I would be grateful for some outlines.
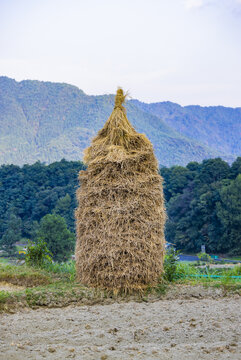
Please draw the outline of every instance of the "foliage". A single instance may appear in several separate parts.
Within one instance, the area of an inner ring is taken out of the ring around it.
[[[26,263],[28,266],[39,267],[43,267],[44,265],[52,262],[52,258],[51,257],[52,255],[47,246],[47,244],[42,238],[38,238],[36,242],[37,243],[34,243],[30,241],[27,247],[27,250],[25,258]]]
[[[241,254],[241,173],[235,179],[225,186],[222,187],[219,192],[220,196],[220,199],[216,206],[217,212],[217,216],[222,226],[222,238],[225,245],[230,254]]]
[[[193,280],[191,281],[204,282],[229,283],[229,284],[241,281],[241,278],[237,278],[237,276],[241,276],[241,266],[237,265],[232,268],[210,268],[209,266],[203,267],[198,267],[188,263],[178,261],[173,264],[170,268],[171,269],[169,278],[165,279],[169,281],[174,281],[183,282]]]
[[[21,239],[21,227],[22,223],[21,218],[17,216],[13,213],[10,213],[10,215],[6,225],[6,228],[0,241],[0,244],[3,249],[10,254],[14,253],[16,249],[15,248],[15,243]]]
[[[53,210],[53,214],[59,215],[64,218],[67,224],[71,224],[72,220],[72,214],[73,210],[71,204],[71,198],[69,194],[67,194],[63,197],[60,197],[57,202],[54,209]]]
[[[0,306],[1,304],[1,303],[5,303],[8,298],[10,297],[10,293],[5,291],[0,291]]]
[[[41,239],[47,243],[48,248],[52,254],[55,261],[67,261],[74,250],[75,242],[75,235],[68,230],[65,220],[60,215],[48,214],[42,218],[40,222],[40,226],[37,234]]]
[[[241,264],[237,265],[235,265],[232,270],[232,275],[235,276],[241,276]]]
[[[177,248],[187,252],[198,253],[204,243],[209,254],[218,253],[224,253],[241,254],[241,210],[240,206],[241,202],[241,157],[238,157],[234,163],[230,166],[221,159],[214,159],[206,160],[201,163],[191,162],[186,167],[176,166],[168,168],[163,167],[159,170],[164,179],[164,190],[168,219],[166,226],[166,238],[168,242],[175,243]],[[74,210],[77,206],[75,195],[78,184],[78,172],[86,167],[80,162],[69,161],[63,160],[45,166],[39,162],[32,165],[25,165],[21,167],[13,165],[4,165],[0,167],[0,246],[13,253],[15,242],[25,238],[33,240],[37,238],[41,219],[48,214],[59,215],[65,219],[68,229],[73,233],[75,229],[74,216]]]
[[[197,254],[198,257],[200,261],[209,262],[211,261],[211,256],[206,253],[201,252]]]
[[[45,165],[38,162],[32,165],[25,165],[21,168],[14,165],[4,165],[0,167],[0,242],[5,233],[5,241],[10,238],[12,239],[11,244],[19,240],[19,230],[21,236],[33,240],[35,239],[40,220],[47,214],[55,213],[60,215],[65,218],[69,229],[74,232],[74,210],[77,206],[75,197],[75,193],[78,183],[78,172],[86,168],[81,161],[69,162],[63,159],[59,162],[56,162],[49,165]],[[10,230],[14,225],[14,237]],[[18,221],[17,229],[13,222]]]
[[[44,284],[48,284],[50,281],[49,273],[48,273],[42,269],[38,268],[33,268],[29,266],[25,265],[21,266],[18,266],[10,264],[0,264],[0,282],[7,282],[15,285],[24,286],[28,286],[30,287],[39,285]]]
[[[75,279],[76,271],[75,261],[71,260],[70,261],[63,263],[59,263],[55,262],[45,264],[44,268],[49,272],[59,274],[64,274],[68,275],[68,276],[71,281]]]
[[[175,251],[174,247],[173,249],[172,247],[167,253],[165,256],[164,263],[164,278],[168,281],[173,281],[176,279],[177,263],[178,265],[179,255],[180,251]]]
[[[235,161],[231,167],[225,162],[219,158],[215,159],[204,160],[201,164],[193,163],[188,164],[185,171],[181,171],[175,167],[161,169],[161,173],[164,178],[164,191],[167,201],[166,208],[167,206],[168,220],[166,226],[166,238],[168,242],[175,243],[178,249],[189,252],[200,252],[201,245],[205,245],[208,253],[220,253],[241,254],[241,175],[237,173],[240,171],[240,157]]]
[[[184,262],[178,262],[176,267],[175,278],[177,280],[184,279],[189,277],[193,275],[197,275],[199,272],[199,271],[194,265],[188,264]]]

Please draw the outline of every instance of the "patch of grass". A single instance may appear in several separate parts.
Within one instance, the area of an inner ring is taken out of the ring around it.
[[[179,262],[178,261],[175,275],[175,279],[178,280],[179,280],[192,275],[198,275],[199,273],[199,269],[192,264],[188,264],[184,262]]]
[[[0,281],[5,281],[12,284],[26,286],[26,289],[9,293],[2,290],[0,300],[0,311],[9,311],[9,309],[17,308],[20,306],[28,306],[32,308],[41,306],[52,307],[60,307],[79,302],[84,303],[95,303],[105,298],[103,292],[92,289],[79,284],[75,280],[75,266],[74,262],[63,264],[52,264],[43,269],[38,269],[25,266],[4,265],[0,265]]]
[[[229,259],[234,260],[241,261],[241,256],[236,256]]]
[[[9,292],[5,291],[0,291],[0,304],[5,303],[8,298],[9,298],[10,294]]]
[[[236,276],[241,276],[241,265],[236,265],[231,269],[230,273],[231,271],[231,275]]]
[[[69,262],[58,264],[60,263],[50,263],[45,266],[45,270],[52,273],[66,275],[72,282],[75,278],[76,274],[75,262],[73,261],[69,261]]]
[[[205,287],[211,287],[222,288],[224,295],[230,293],[236,293],[241,294],[241,278],[235,276],[240,276],[241,266],[237,265],[232,268],[211,268],[207,265],[205,268],[201,268],[181,262],[180,261],[177,265],[175,274],[174,275],[175,283],[191,285],[194,286],[201,285]]]
[[[74,282],[58,281],[48,285],[31,288],[12,293],[2,292],[0,299],[0,311],[8,311],[9,309],[18,308],[21,306],[33,308],[33,309],[41,306],[50,307],[62,307],[67,306],[74,303],[93,304],[97,303],[104,299],[104,296],[101,296],[100,292],[94,290],[81,285]]]
[[[48,271],[31,268],[30,268],[26,266],[19,266],[4,264],[0,264],[0,281],[5,281],[14,285],[17,285],[29,287],[36,286],[42,284],[47,284],[51,282],[51,278],[47,272]]]
[[[25,294],[27,303],[30,307],[41,306],[55,307],[64,306],[81,301],[84,298],[89,300],[94,299],[95,295],[92,289],[86,287],[78,284],[74,282],[58,281],[56,282],[45,286],[28,289],[25,290]]]
[[[1,257],[0,258],[0,265],[3,264],[9,264],[9,262],[7,258]]]
[[[164,282],[160,281],[156,287],[154,288],[156,289],[154,289],[157,295],[165,295],[167,291],[168,287],[168,286],[167,282]]]
[[[9,310],[12,306],[14,302],[18,303],[18,296],[15,301],[13,294],[7,291],[0,291],[0,313],[3,312],[8,312]]]
[[[227,275],[220,278],[213,278],[209,276],[205,277],[188,277],[182,278],[176,282],[178,283],[185,284],[195,286],[201,285],[205,287],[211,287],[220,288],[224,291],[224,295],[226,295],[230,293],[236,293],[240,295],[241,295],[241,281],[238,280],[238,281],[232,278],[229,275],[225,274]]]

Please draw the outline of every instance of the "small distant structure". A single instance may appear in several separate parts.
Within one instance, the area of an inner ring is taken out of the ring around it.
[[[20,254],[24,254],[25,256],[26,252],[26,249],[22,249],[24,250],[20,250],[19,253]]]
[[[165,243],[165,249],[168,250],[173,249],[171,248],[175,249],[175,244],[174,243],[166,242]]]

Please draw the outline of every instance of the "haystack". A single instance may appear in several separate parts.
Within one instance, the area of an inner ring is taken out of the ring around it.
[[[76,211],[77,242],[76,247],[76,265],[78,279],[84,284],[118,292],[128,292],[139,291],[156,284],[163,271],[165,210],[162,186],[162,179],[158,172],[158,165],[150,142],[145,135],[137,133],[128,120],[124,106],[125,96],[122,89],[118,89],[115,101],[115,106],[113,111],[103,128],[92,141],[91,146],[86,149],[84,160],[88,167],[87,171],[79,172],[80,187],[77,192],[78,207]]]

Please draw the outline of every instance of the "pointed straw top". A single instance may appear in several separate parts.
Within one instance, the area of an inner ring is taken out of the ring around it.
[[[115,98],[115,105],[114,109],[118,108],[118,107],[122,109],[123,109],[123,106],[122,105],[125,101],[126,96],[127,96],[124,92],[122,88],[118,88],[117,91]]]
[[[110,116],[103,127],[92,141],[90,146],[84,152],[84,161],[87,165],[103,164],[109,162],[121,162],[128,158],[129,159],[138,155],[142,156],[143,152],[149,152],[154,158],[153,149],[151,144],[144,134],[138,134],[127,118],[126,114],[126,110],[123,104],[127,96],[124,92],[122,88],[118,88],[115,100],[115,106]],[[153,160],[154,162],[156,167],[156,160]]]

